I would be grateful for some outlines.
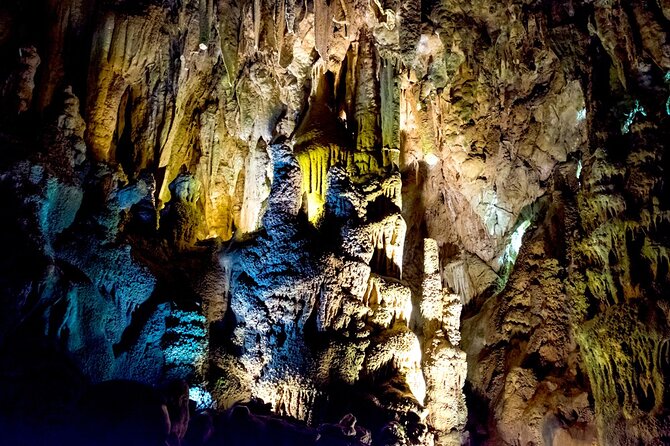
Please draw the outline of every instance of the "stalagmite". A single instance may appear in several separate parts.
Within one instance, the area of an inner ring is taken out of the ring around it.
[[[460,319],[462,303],[459,296],[446,293],[441,284],[439,253],[437,242],[431,239],[424,239],[424,259],[420,311],[423,328],[423,371],[426,381],[426,407],[429,425],[433,430],[435,445],[460,445],[462,440],[461,436],[467,416],[467,412],[463,390],[467,369],[465,354],[459,347],[460,341]]]

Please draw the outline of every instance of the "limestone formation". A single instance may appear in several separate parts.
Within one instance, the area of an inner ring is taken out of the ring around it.
[[[383,408],[399,410],[399,416],[409,409],[421,412],[426,390],[421,368],[421,348],[418,338],[408,327],[412,312],[411,290],[405,285],[386,275],[400,277],[400,261],[396,252],[403,247],[404,230],[397,230],[398,208],[388,217],[375,215],[370,222],[366,210],[372,204],[392,210],[398,197],[385,180],[375,184],[357,186],[341,171],[334,170],[327,196],[325,214],[319,225],[332,231],[344,225],[338,238],[346,250],[342,251],[337,244],[325,249],[319,246],[319,235],[310,225],[303,199],[303,178],[312,174],[308,166],[303,172],[288,145],[272,145],[271,150],[274,167],[273,180],[262,232],[227,253],[222,260],[230,275],[230,309],[236,322],[233,332],[234,348],[226,352],[219,366],[223,370],[233,362],[244,396],[264,399],[278,412],[301,419],[313,420],[317,402],[325,396],[322,389],[338,385],[354,386],[364,382],[387,387]],[[309,332],[324,340],[310,339]],[[220,396],[224,401],[232,398],[226,394]],[[319,361],[328,361],[325,367],[320,366]]]
[[[199,236],[203,238],[201,226],[202,217],[200,209],[198,206],[201,194],[201,186],[194,176],[186,172],[182,172],[173,180],[169,187],[172,199],[166,205],[161,220],[161,229],[165,233],[165,237],[181,249],[191,246],[198,240]]]
[[[86,124],[80,113],[80,100],[73,94],[72,87],[68,86],[62,91],[63,99],[63,108],[62,113],[57,116],[54,121],[48,129],[44,138],[44,143],[48,144],[47,151],[54,163],[63,163],[64,168],[71,169],[81,168],[86,160],[86,152],[87,150],[84,138],[86,128]]]
[[[670,109],[670,3],[666,0],[441,0],[417,2],[392,0],[141,0],[7,0],[0,6],[0,241],[6,252],[0,262],[0,433],[9,444],[33,443],[76,444],[81,412],[90,407],[103,435],[117,423],[151,429],[147,442],[175,444],[523,445],[662,444],[670,443],[669,376],[670,205],[667,180]],[[133,388],[153,421],[132,410],[123,416],[105,405],[133,405]],[[87,439],[90,444],[117,444],[125,433],[116,438]],[[164,407],[156,388],[170,389]]]
[[[462,304],[459,296],[445,293],[442,287],[439,271],[439,264],[438,246],[435,240],[428,239],[424,240],[424,277],[422,283],[422,297],[420,307],[421,320],[423,327],[423,373],[426,379],[427,395],[425,406],[428,412],[428,424],[435,432],[435,445],[457,445],[462,443],[461,433],[465,425],[467,412],[462,391],[467,373],[467,366],[464,352],[460,350],[460,319]]]

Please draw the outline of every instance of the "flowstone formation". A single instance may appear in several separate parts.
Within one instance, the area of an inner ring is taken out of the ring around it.
[[[338,164],[328,170],[323,212],[317,227],[309,223],[309,203],[312,184],[303,180],[317,169],[302,169],[290,145],[276,144],[269,146],[273,167],[273,182],[261,231],[231,245],[222,258],[229,285],[231,336],[226,345],[219,346],[213,360],[221,375],[216,394],[222,403],[260,398],[277,413],[311,422],[346,409],[365,424],[378,430],[390,421],[397,419],[396,434],[414,444],[460,444],[466,417],[462,389],[465,377],[465,354],[458,349],[460,302],[442,292],[436,243],[426,240],[426,272],[420,301],[424,332],[416,333],[409,326],[415,324],[412,291],[401,279],[405,225],[400,212],[400,179],[392,165],[387,171],[373,174],[352,168],[350,174]],[[336,395],[346,391],[347,398]]]
[[[667,183],[670,107],[670,5],[667,0],[421,0],[305,0],[5,0],[0,5],[0,241],[6,252],[0,263],[0,433],[9,432],[8,444],[77,444],[69,435],[77,426],[90,444],[105,444],[95,435],[119,426],[146,426],[145,444],[195,445],[216,444],[633,445],[670,443],[669,376],[670,203]]]

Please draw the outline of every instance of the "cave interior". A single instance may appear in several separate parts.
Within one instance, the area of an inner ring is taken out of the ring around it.
[[[0,444],[11,446],[217,446],[222,445],[441,446],[663,446],[670,442],[670,182],[670,0],[1,0],[0,5],[0,244],[6,251],[0,258]]]

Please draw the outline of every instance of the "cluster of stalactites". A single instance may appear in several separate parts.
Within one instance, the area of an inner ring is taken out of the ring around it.
[[[368,283],[367,289],[363,298],[363,304],[371,308],[372,312],[372,321],[381,326],[390,327],[397,323],[402,323],[406,326],[409,326],[412,310],[411,292],[409,288],[395,281],[373,274],[371,274]]]
[[[346,155],[344,151],[337,145],[330,145],[323,147],[315,147],[296,155],[302,174],[302,188],[303,200],[307,200],[304,206],[307,212],[308,217],[311,222],[316,222],[323,217],[326,193],[328,185],[328,172],[330,168],[341,163]]]
[[[299,377],[294,376],[284,377],[278,381],[262,381],[254,388],[254,394],[263,401],[272,407],[273,412],[281,416],[293,417],[300,420],[304,420],[309,423],[314,415],[314,406],[317,398],[322,397],[322,393],[304,380]]]
[[[382,179],[371,179],[362,185],[355,185],[351,177],[341,167],[334,167],[329,174],[329,188],[326,199],[326,207],[330,216],[345,221],[341,234],[343,250],[353,257],[358,258],[372,267],[373,272],[398,279],[402,278],[403,251],[407,225],[401,214],[401,187],[400,174],[396,172],[388,175]]]
[[[663,338],[663,334],[640,323],[639,309],[634,306],[607,309],[602,317],[593,320],[586,324],[578,336],[579,343],[587,348],[582,349],[593,390],[596,403],[596,409],[605,420],[613,416],[619,407],[627,418],[633,419],[645,413],[655,413],[664,405],[665,385],[664,367],[668,366],[668,340]],[[608,404],[618,400],[618,405]],[[601,426],[605,431],[607,427]]]
[[[402,265],[404,242],[407,229],[407,225],[401,215],[397,214],[393,214],[386,217],[381,221],[370,225],[370,236],[374,251],[371,265],[374,271],[378,271],[388,276],[398,278],[402,278]]]
[[[642,297],[642,289],[631,276],[632,267],[636,254],[631,248],[630,240],[634,241],[641,246],[639,256],[646,263],[654,280],[661,279],[658,274],[664,264],[668,264],[670,253],[659,241],[659,229],[670,222],[670,212],[661,208],[659,199],[653,196],[652,192],[656,186],[656,181],[649,181],[647,185],[636,185],[636,192],[641,196],[650,197],[649,203],[632,219],[630,215],[626,198],[609,185],[618,182],[626,173],[622,166],[618,166],[609,160],[604,150],[598,148],[587,165],[588,175],[577,197],[578,208],[585,235],[575,243],[575,253],[585,265],[586,286],[589,292],[602,306],[609,307],[623,303],[627,300]],[[629,154],[629,169],[634,170],[643,166],[650,154],[643,149],[638,149]]]
[[[400,162],[400,86],[397,79],[398,65],[396,59],[384,59],[375,47],[375,41],[370,30],[364,27],[358,31],[358,39],[351,42],[337,77],[320,65],[321,69],[313,70],[312,84],[317,86],[312,92],[309,109],[296,133],[297,156],[303,173],[303,194],[306,198],[306,207],[310,221],[315,222],[322,218],[328,184],[326,174],[331,167],[338,165],[347,170],[354,181],[365,184],[374,178],[387,178],[390,172],[397,172]],[[400,208],[400,190],[394,183],[393,192],[384,190]],[[326,39],[321,39],[320,48],[327,47]]]

